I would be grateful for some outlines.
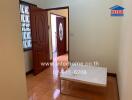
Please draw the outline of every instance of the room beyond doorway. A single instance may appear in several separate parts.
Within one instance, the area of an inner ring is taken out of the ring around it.
[[[69,54],[69,9],[67,8],[63,8],[61,9],[52,9],[48,11],[50,19],[49,23],[50,29],[49,31],[51,40],[50,43],[51,41],[50,51],[53,51],[50,54],[52,55],[51,59],[54,60],[56,59],[53,59],[58,57],[60,58],[64,56],[68,56],[66,57],[67,59],[67,63],[69,59],[68,60],[69,56],[68,58]],[[59,59],[59,62],[61,62],[61,59]],[[66,59],[65,60],[66,62]]]

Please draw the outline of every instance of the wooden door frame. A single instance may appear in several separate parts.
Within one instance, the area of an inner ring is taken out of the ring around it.
[[[68,9],[68,50],[67,53],[68,53],[68,61],[69,61],[69,47],[71,47],[69,46],[70,43],[69,42],[70,39],[69,39],[69,31],[71,30],[69,28],[71,28],[69,27],[71,25],[69,24],[69,6],[65,6],[65,7],[48,8],[48,9],[45,9],[46,11],[51,11],[51,10],[63,10],[63,9]],[[51,14],[53,14],[58,16],[62,16],[63,18],[65,16],[59,15],[59,14],[50,13],[50,20],[51,20]],[[51,37],[52,37],[52,33],[51,33]],[[53,58],[52,59],[53,60]],[[51,41],[52,42],[52,41]],[[51,43],[52,44],[52,43]]]

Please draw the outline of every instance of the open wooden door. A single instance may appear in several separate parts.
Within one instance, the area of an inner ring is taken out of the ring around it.
[[[56,19],[57,33],[57,50],[58,56],[66,54],[66,18],[64,17],[57,17]]]
[[[30,7],[31,19],[30,17],[31,21],[31,25],[32,39],[32,45],[33,61],[33,67],[34,73],[35,75],[39,73],[45,68],[49,66],[51,65],[49,65],[45,64],[50,62],[49,47],[49,41],[48,26],[48,15],[47,11],[44,10],[36,7]]]

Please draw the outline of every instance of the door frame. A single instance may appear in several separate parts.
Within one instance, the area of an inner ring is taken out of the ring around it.
[[[67,50],[68,56],[68,62],[70,58],[69,55],[69,48],[70,46],[69,43],[70,45],[69,41],[70,43],[69,39],[70,41],[69,36],[70,26],[69,28],[70,24],[69,21],[70,23],[69,18],[70,18],[69,15],[69,6],[63,6],[65,7],[61,7],[51,8],[45,9],[46,11],[57,10],[68,9],[68,52]],[[50,21],[51,19],[51,14],[55,14],[54,15],[65,17],[63,16],[58,14],[50,13]],[[52,45],[52,41],[51,39],[51,43]],[[52,37],[52,32],[51,35]],[[53,58],[52,59],[53,61]]]

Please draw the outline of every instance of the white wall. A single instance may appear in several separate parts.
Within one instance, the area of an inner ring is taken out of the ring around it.
[[[70,55],[70,60],[73,61],[90,61],[97,60],[104,66],[108,67],[109,72],[115,72],[117,71],[118,61],[119,38],[120,28],[120,18],[111,17],[109,8],[113,6],[115,4],[120,4],[121,2],[122,1],[110,0],[36,0],[38,1],[30,0],[24,0],[26,1],[34,3],[38,5],[38,7],[45,8],[51,8],[58,7],[69,6],[70,8],[70,49],[69,47]]]
[[[13,1],[6,0],[2,0],[0,3],[0,13],[1,11],[0,18],[0,56],[0,100],[27,100],[26,85],[26,81],[24,65],[24,59],[22,45],[22,35],[20,29],[20,21],[19,4],[19,0],[11,0]]]
[[[33,61],[32,54],[32,50],[28,51],[23,51],[24,55],[24,60],[25,68],[25,72],[28,72],[32,70],[33,68]]]
[[[125,16],[123,17],[121,31],[120,47],[119,60],[118,76],[118,79],[120,93],[120,100],[131,100],[132,98],[132,10],[131,12],[132,8],[132,1],[128,0],[127,0],[125,1],[124,2],[125,12]]]
[[[87,61],[91,61],[96,60],[100,62],[103,66],[108,67],[108,71],[113,73],[116,72],[116,69],[118,65],[118,54],[119,36],[120,22],[120,18],[111,17],[109,8],[114,5],[116,1],[104,0],[71,0],[70,3],[70,59],[72,60]]]

